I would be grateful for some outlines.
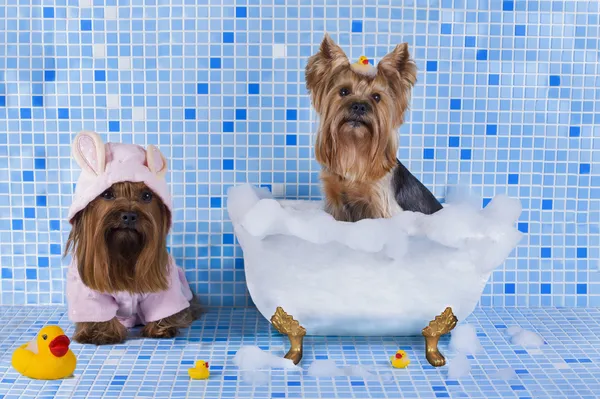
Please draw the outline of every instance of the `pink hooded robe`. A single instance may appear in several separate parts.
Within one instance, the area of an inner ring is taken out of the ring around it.
[[[104,144],[97,134],[90,132],[81,132],[75,139],[73,145],[73,156],[82,169],[75,191],[74,199],[68,214],[69,221],[80,211],[107,189],[117,182],[144,182],[155,194],[159,196],[167,208],[171,211],[171,198],[165,178],[167,163],[161,152],[151,144],[146,150],[139,146],[130,144],[110,143]],[[94,291],[83,284],[78,272],[77,261],[74,257],[69,267],[67,278],[67,298],[69,319],[73,322],[107,322],[116,316],[123,325],[129,328],[137,325],[159,320],[177,313],[187,308],[193,296],[183,270],[176,265],[173,258],[169,256],[169,287],[165,291],[147,294],[131,294],[126,292],[106,293]]]

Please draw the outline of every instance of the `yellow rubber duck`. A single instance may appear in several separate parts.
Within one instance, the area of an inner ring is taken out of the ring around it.
[[[351,66],[354,71],[358,73],[370,75],[371,74],[376,73],[376,69],[370,64],[368,58],[365,56],[361,56],[356,63],[352,64]]]
[[[61,328],[53,325],[42,328],[35,339],[28,343],[21,346],[14,351],[12,358],[12,366],[20,373],[25,376],[33,379],[46,380],[53,380],[65,378],[72,375],[76,367],[76,358],[73,352],[69,349],[70,341]]]
[[[208,379],[210,375],[209,367],[209,363],[202,360],[198,360],[196,363],[194,368],[190,368],[188,369],[188,373],[191,379]]]
[[[410,363],[408,356],[405,351],[401,350],[398,350],[395,355],[390,358],[393,367],[396,368],[406,368]]]

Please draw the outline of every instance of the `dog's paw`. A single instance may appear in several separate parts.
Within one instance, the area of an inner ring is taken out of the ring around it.
[[[76,323],[76,329],[72,339],[80,344],[108,345],[122,343],[125,339],[127,335],[127,330],[118,320],[114,319],[106,322],[92,322]]]
[[[146,325],[142,330],[141,335],[146,338],[153,338],[158,339],[169,338],[173,338],[178,335],[178,328],[171,326],[162,326],[157,323],[153,322]]]

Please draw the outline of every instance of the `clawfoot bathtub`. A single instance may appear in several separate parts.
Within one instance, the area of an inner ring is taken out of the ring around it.
[[[321,202],[274,200],[268,191],[247,185],[230,188],[228,195],[228,210],[238,240],[243,250],[247,285],[253,301],[261,314],[269,320],[279,306],[303,326],[307,335],[389,335],[400,336],[421,334],[424,327],[449,306],[459,320],[466,318],[474,309],[493,270],[503,262],[520,240],[522,234],[514,227],[521,211],[519,201],[498,195],[483,211],[467,203],[453,203],[432,216],[403,211],[391,219],[365,220],[354,223],[338,222],[323,211]]]

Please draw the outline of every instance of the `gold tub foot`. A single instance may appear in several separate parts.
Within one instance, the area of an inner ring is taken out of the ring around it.
[[[306,334],[306,329],[300,325],[298,321],[294,320],[293,316],[287,314],[281,307],[277,307],[275,314],[271,318],[271,322],[275,329],[280,333],[288,336],[291,347],[287,354],[284,357],[293,361],[293,363],[297,365],[303,357],[303,339]]]
[[[438,343],[441,336],[446,334],[453,330],[458,321],[451,308],[447,307],[444,312],[431,321],[428,326],[422,330],[422,334],[425,338],[426,350],[426,358],[431,365],[435,367],[440,367],[445,365],[446,361],[444,357],[440,352],[438,348]]]

